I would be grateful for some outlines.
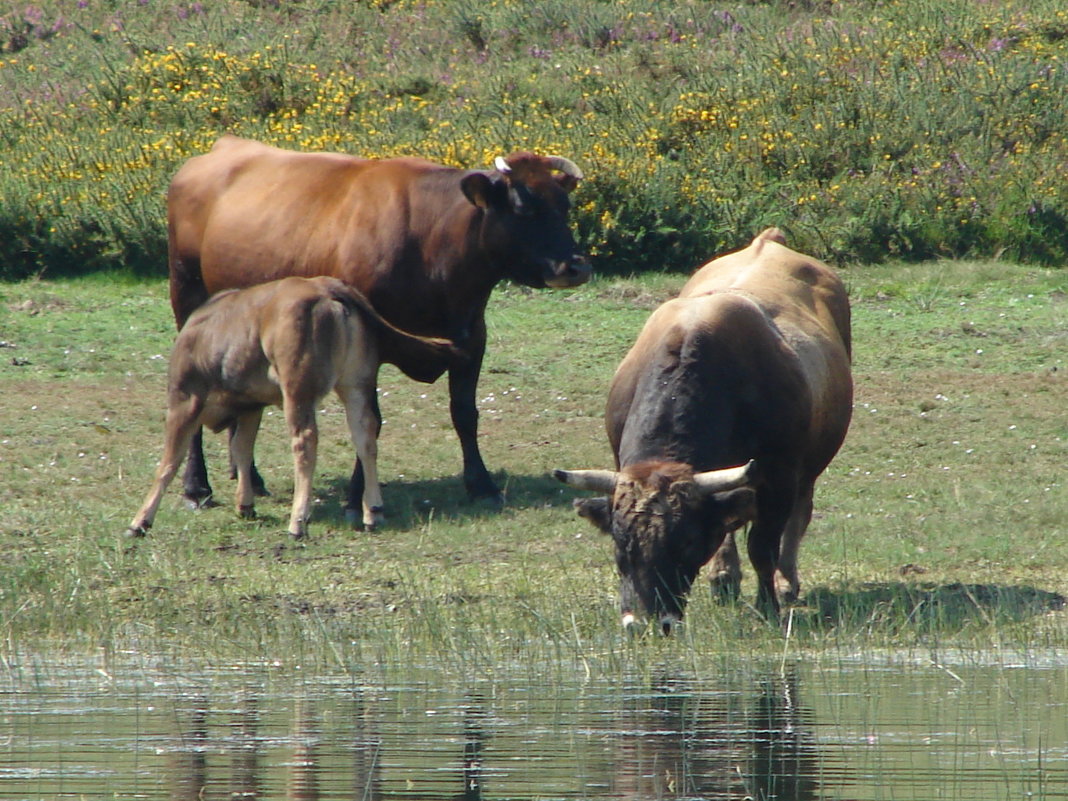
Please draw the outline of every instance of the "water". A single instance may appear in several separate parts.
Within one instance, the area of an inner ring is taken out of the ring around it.
[[[414,801],[498,799],[698,799],[1068,799],[1068,659],[1054,655],[1022,659],[969,657],[948,663],[900,657],[815,659],[763,669],[739,659],[701,678],[665,668],[639,676],[540,680],[530,667],[462,681],[432,669],[395,669],[390,680],[368,681],[348,672],[307,674],[269,664],[179,665],[128,654],[128,660],[31,658],[0,672],[0,800],[19,799],[404,799]]]

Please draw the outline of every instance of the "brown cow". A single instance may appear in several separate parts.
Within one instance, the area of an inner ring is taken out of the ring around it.
[[[334,153],[296,153],[225,135],[208,154],[190,159],[174,177],[168,196],[170,299],[178,326],[213,292],[289,276],[333,275],[361,291],[385,319],[407,332],[450,339],[471,355],[463,365],[404,356],[384,348],[381,358],[420,380],[433,381],[449,369],[450,413],[462,448],[464,484],[471,498],[502,499],[484,464],[477,443],[476,388],[486,341],[484,311],[492,288],[505,277],[531,287],[571,287],[587,282],[591,273],[568,228],[569,195],[583,175],[570,160],[521,152],[497,160],[493,171],[463,171],[412,158],[366,160]],[[204,501],[211,493],[197,438],[185,478],[185,494],[190,501]],[[349,510],[356,510],[361,481],[358,461],[349,494]]]
[[[713,585],[736,596],[742,574],[732,532],[751,520],[747,551],[758,576],[758,601],[777,616],[780,592],[787,600],[800,592],[795,559],[812,513],[814,483],[843,443],[852,412],[850,309],[844,285],[828,266],[787,248],[778,229],[767,229],[746,248],[711,261],[694,274],[677,297],[655,310],[613,377],[607,404],[606,423],[617,471],[555,471],[555,477],[573,486],[608,494],[606,498],[576,500],[577,511],[613,537],[621,579],[621,599],[625,625],[642,611],[657,618],[666,632],[682,617],[687,591],[703,565],[713,559]]]
[[[366,485],[362,500],[362,520],[370,528],[382,522],[382,498],[376,471],[378,421],[373,410],[380,353],[386,350],[428,360],[459,358],[448,341],[426,339],[403,333],[384,321],[358,292],[336,279],[323,277],[311,279],[288,278],[247,289],[222,292],[192,313],[179,333],[170,359],[165,446],[152,489],[128,529],[129,534],[141,536],[150,528],[164,492],[177,471],[194,434],[204,424],[217,431],[234,425],[231,450],[238,477],[236,505],[241,516],[253,515],[252,453],[264,406],[281,403],[291,437],[294,460],[295,484],[289,532],[297,538],[306,536],[317,447],[316,404],[333,388],[344,404],[353,443],[365,467]]]

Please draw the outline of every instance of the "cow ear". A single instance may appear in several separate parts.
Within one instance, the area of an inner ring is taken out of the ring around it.
[[[580,516],[588,520],[596,527],[605,533],[611,533],[609,506],[609,501],[607,497],[598,497],[596,498],[583,498],[574,500],[573,504],[576,511]]]
[[[565,192],[571,193],[578,185],[579,179],[566,173],[556,174],[555,178],[558,183]]]
[[[705,496],[706,502],[714,505],[714,511],[709,512],[710,516],[717,520],[721,521],[726,530],[731,531],[756,518],[756,492],[748,486],[728,491]]]
[[[502,181],[494,181],[484,173],[474,172],[464,177],[461,182],[461,188],[464,194],[473,205],[484,210],[499,205],[507,200],[507,191]]]

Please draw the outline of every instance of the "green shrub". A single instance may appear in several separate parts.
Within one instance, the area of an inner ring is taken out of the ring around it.
[[[218,0],[155,3],[48,0],[0,15],[0,278],[123,267],[156,274],[165,270],[164,194],[170,174],[226,131],[300,149],[335,149],[368,156],[418,154],[453,165],[486,168],[496,155],[520,148],[564,153],[589,175],[576,197],[576,229],[600,271],[687,270],[773,224],[789,229],[793,245],[835,262],[1003,254],[1018,260],[1058,265],[1068,259],[1068,199],[1063,178],[1068,152],[1062,121],[1067,117],[1068,10],[1055,0],[977,4],[963,0],[752,2],[731,6],[634,0],[522,3],[517,0],[336,3],[329,0],[277,3]]]

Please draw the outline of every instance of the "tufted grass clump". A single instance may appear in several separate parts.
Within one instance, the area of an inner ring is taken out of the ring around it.
[[[685,271],[772,223],[786,228],[799,248],[836,263],[961,256],[1002,256],[1021,262],[1060,265],[1068,258],[1068,199],[1065,194],[1068,13],[1057,0],[979,4],[967,0],[803,3],[752,2],[713,8],[704,3],[601,2],[483,3],[455,0],[342,3],[310,0],[277,4],[231,0],[150,3],[43,0],[0,13],[0,279],[120,268],[159,275],[165,262],[164,195],[168,179],[186,158],[205,151],[224,131],[304,150],[337,150],[373,157],[415,154],[462,167],[488,167],[495,156],[518,148],[558,152],[575,159],[589,176],[576,196],[575,227],[600,272]]]

